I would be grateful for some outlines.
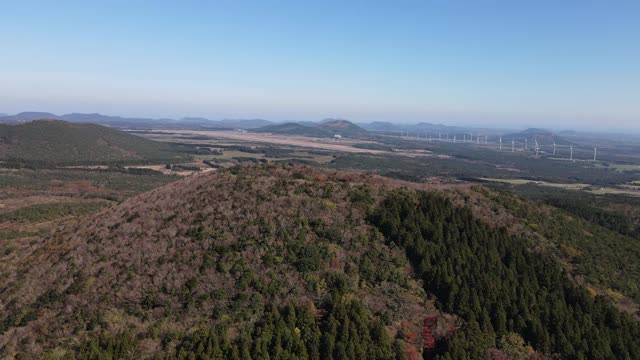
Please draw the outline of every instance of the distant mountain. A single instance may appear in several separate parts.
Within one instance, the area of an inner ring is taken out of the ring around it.
[[[69,165],[102,164],[155,161],[167,161],[183,159],[187,156],[175,152],[170,145],[149,140],[114,129],[108,127],[92,124],[80,124],[57,120],[37,120],[22,124],[12,125],[0,124],[0,160],[18,164],[45,165]]]
[[[46,112],[24,112],[14,115],[9,115],[0,117],[0,123],[11,124],[17,124],[35,120],[62,120],[79,123],[90,123],[106,125],[117,127],[127,127],[132,124],[139,125],[153,123],[162,123],[167,120],[156,119],[134,118],[127,118],[116,116],[109,116],[96,113],[82,114],[84,113],[73,113],[61,115],[58,115]]]
[[[357,124],[361,127],[371,131],[398,131],[398,126],[399,125],[388,122],[370,122],[372,123],[367,123]]]
[[[524,143],[525,139],[533,145],[536,141],[541,145],[552,145],[554,142],[558,145],[569,145],[574,143],[550,131],[545,129],[535,128],[529,128],[520,132],[507,134],[501,136],[507,141],[513,140]]]
[[[0,123],[11,124],[18,124],[23,123],[34,120],[43,119],[61,119],[60,117],[54,114],[46,112],[23,112],[13,115],[7,115],[0,117]]]
[[[364,123],[358,123],[359,126],[366,130],[387,133],[392,133],[407,132],[415,134],[417,133],[422,134],[430,133],[434,134],[438,133],[455,135],[456,134],[460,135],[473,133],[474,134],[491,135],[500,132],[496,129],[464,127],[458,126],[452,126],[441,124],[435,124],[426,122],[422,122],[414,124],[402,124],[387,122],[378,122]]]
[[[294,135],[316,137],[331,137],[338,135],[348,137],[362,137],[368,135],[368,131],[346,120],[325,119],[319,123],[310,123],[310,125],[299,123],[294,123],[292,122],[281,124],[270,125],[252,130],[258,132],[265,132],[284,135]]]
[[[351,137],[355,137],[366,136],[368,133],[368,131],[353,123],[349,121],[341,119],[327,119],[320,123],[318,127],[331,133],[343,136]]]
[[[17,117],[28,121],[42,119],[55,119],[59,118],[59,117],[51,113],[45,112],[24,112],[14,115]]]
[[[0,123],[11,124],[19,124],[34,120],[47,119],[63,120],[78,123],[91,123],[121,128],[136,129],[155,129],[159,128],[182,129],[223,128],[225,129],[240,128],[255,128],[272,124],[270,121],[261,119],[233,119],[215,120],[199,117],[186,117],[179,120],[171,119],[134,118],[115,116],[110,116],[97,113],[73,113],[61,115],[57,115],[46,112],[25,112],[13,115],[0,114]]]
[[[227,127],[246,128],[256,128],[265,126],[273,124],[273,122],[267,120],[261,119],[224,119],[220,121],[215,121],[209,120],[210,123],[223,125]]]
[[[270,125],[251,130],[253,131],[265,133],[269,133],[283,135],[295,135],[299,136],[322,137],[330,137],[334,135],[334,134],[327,130],[314,126],[303,125],[298,123],[286,123],[280,124]]]
[[[252,128],[256,128],[268,125],[273,124],[273,122],[267,120],[261,119],[234,119],[212,120],[206,118],[200,117],[184,117],[179,120],[179,124],[198,125],[203,127],[218,128],[241,128],[245,129]]]

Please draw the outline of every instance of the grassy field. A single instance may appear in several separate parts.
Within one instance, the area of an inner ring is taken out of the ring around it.
[[[630,164],[620,164],[612,163],[608,165],[610,166],[608,167],[619,171],[636,171],[640,170],[640,165]]]
[[[626,188],[625,188],[600,187],[602,188],[597,188],[586,190],[592,193],[597,195],[612,194],[627,195],[636,196],[640,196],[640,191],[634,189]]]

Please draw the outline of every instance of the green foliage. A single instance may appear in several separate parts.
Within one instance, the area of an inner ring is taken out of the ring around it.
[[[582,218],[591,223],[596,224],[627,236],[640,238],[640,199],[628,196],[612,195],[597,195],[576,191],[550,187],[545,187],[526,184],[515,186],[511,186],[510,190],[527,198],[557,207]],[[503,187],[499,185],[492,186]]]
[[[138,343],[137,339],[129,334],[125,333],[112,336],[109,336],[104,334],[90,339],[83,344],[77,352],[75,359],[78,360],[116,360],[120,359],[125,360],[139,359],[137,348]]]
[[[567,258],[574,265],[574,272],[585,277],[589,282],[604,288],[610,288],[620,292],[640,302],[640,241],[636,238],[629,237],[608,229],[622,223],[614,221],[618,216],[611,214],[600,217],[609,224],[604,227],[586,220],[582,217],[594,217],[590,213],[590,208],[595,205],[588,205],[584,208],[586,200],[598,206],[604,206],[622,201],[622,205],[638,206],[635,199],[607,199],[582,196],[585,200],[575,200],[571,195],[559,197],[552,195],[556,199],[568,199],[559,201],[567,201],[573,209],[571,213],[554,209],[544,212],[540,207],[522,201],[510,193],[502,191],[488,195],[494,200],[507,208],[517,217],[547,239],[558,245],[564,251],[560,255]],[[559,192],[545,192],[545,197]],[[575,212],[583,215],[570,216]],[[562,196],[568,192],[560,192]]]
[[[68,192],[75,196],[82,196],[88,198],[104,198],[108,200],[121,200],[120,194],[130,195],[150,190],[177,180],[180,177],[163,175],[157,172],[139,172],[122,168],[96,169],[58,169],[18,169],[9,173],[0,174],[0,189],[17,189],[35,192],[56,193],[62,192],[65,196]],[[76,190],[72,187],[66,189],[65,184],[70,185],[87,182],[96,189],[89,189],[83,188]]]
[[[110,204],[106,202],[58,202],[54,203],[49,203],[37,204],[21,208],[8,213],[0,214],[0,222],[8,221],[27,222],[38,222],[47,221],[66,216],[77,216],[93,212]]]
[[[7,230],[3,230],[1,231],[0,232],[0,240],[10,240],[19,238],[36,236],[42,233],[39,231],[21,231]]]
[[[468,209],[454,207],[449,200],[434,195],[404,191],[396,191],[388,196],[369,218],[376,225],[389,241],[402,246],[424,280],[426,290],[435,293],[443,309],[461,316],[467,323],[464,337],[457,336],[448,343],[448,350],[456,354],[450,358],[478,358],[489,348],[495,346],[495,338],[513,332],[518,333],[538,350],[548,354],[557,353],[563,358],[571,359],[640,358],[640,326],[635,319],[620,313],[603,298],[590,296],[586,290],[577,287],[569,281],[557,262],[546,256],[530,252],[526,241],[512,237],[503,229],[493,229],[475,220]]]
[[[184,160],[188,157],[175,151],[170,145],[149,140],[114,129],[98,125],[72,123],[61,121],[38,120],[18,125],[12,125],[0,124],[0,137],[7,148],[2,157],[11,164],[44,167],[55,165],[125,164],[148,162],[155,162]]]
[[[220,325],[207,330],[198,331],[182,340],[176,348],[175,353],[165,359],[348,359],[394,359],[399,354],[394,354],[391,339],[381,321],[373,317],[359,300],[350,300],[336,295],[329,304],[325,315],[319,318],[312,304],[297,307],[290,304],[282,309],[270,305],[257,323],[250,329],[244,329],[243,334],[235,339],[231,339],[225,326]]]

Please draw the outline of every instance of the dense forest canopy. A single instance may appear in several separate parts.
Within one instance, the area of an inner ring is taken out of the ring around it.
[[[640,358],[640,327],[636,319],[619,313],[604,297],[594,297],[568,280],[558,263],[548,257],[530,252],[526,240],[512,237],[503,229],[492,229],[474,219],[469,210],[456,208],[446,199],[424,193],[396,192],[389,195],[371,215],[372,222],[377,225],[389,242],[402,245],[428,289],[435,294],[443,310],[459,315],[467,321],[464,333],[456,335],[464,337],[465,341],[450,340],[445,358],[483,357],[486,349],[495,346],[495,340],[512,332],[520,333],[526,341],[545,354],[557,354],[566,359],[595,359]]]
[[[576,283],[576,273],[590,280],[587,264],[571,267],[554,250],[563,246],[564,237],[542,236],[564,226],[572,237],[581,229],[612,237],[604,241],[625,241],[627,235],[580,215],[580,223],[565,217],[566,208],[548,211],[547,206],[484,187],[434,187],[375,176],[292,165],[267,164],[232,168],[177,181],[111,206],[96,202],[92,211],[66,203],[6,213],[7,219],[51,219],[54,213],[96,212],[25,243],[22,248],[0,255],[0,354],[20,358],[116,359],[125,358],[186,359],[432,359],[536,359],[552,357],[567,359],[640,359],[640,329],[637,318],[616,308],[611,298]],[[603,248],[589,247],[591,239],[572,243],[583,252],[597,255]],[[597,285],[624,285],[614,273]],[[548,224],[539,220],[550,213]],[[633,288],[621,286],[632,296]]]

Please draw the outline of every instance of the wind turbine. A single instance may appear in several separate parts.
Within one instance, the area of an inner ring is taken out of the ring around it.
[[[512,154],[515,150],[515,140],[512,139]]]
[[[553,154],[555,157],[556,153],[556,143],[554,139],[553,148]]]
[[[593,157],[594,161],[596,161],[597,152],[597,148],[595,146],[594,149],[594,159]]]
[[[499,142],[499,149],[502,150],[502,138],[500,135]]]
[[[573,161],[573,147],[574,146],[570,145],[570,161]]]

